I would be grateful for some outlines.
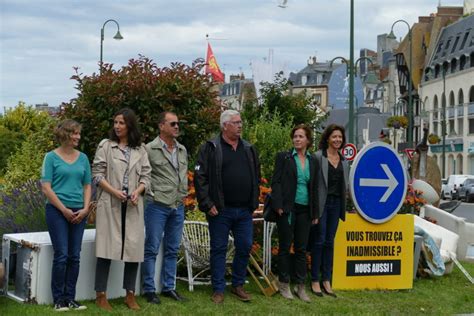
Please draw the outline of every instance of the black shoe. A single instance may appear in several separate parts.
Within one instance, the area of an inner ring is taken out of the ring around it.
[[[321,292],[320,292],[313,290],[312,286],[311,288],[311,292],[315,295],[319,297],[323,297],[323,293]]]
[[[54,310],[58,312],[62,312],[69,311],[69,309],[68,304],[64,301],[60,301],[54,305]]]
[[[148,293],[144,293],[143,295],[146,299],[148,303],[153,304],[159,304],[161,303],[159,297],[155,294],[157,293],[151,292],[146,292]]]
[[[162,295],[173,299],[177,301],[181,301],[182,302],[187,300],[187,299],[183,297],[175,290],[171,290],[167,291],[162,291],[161,294]]]
[[[70,300],[68,303],[68,305],[69,309],[74,310],[83,310],[87,309],[87,307],[74,300]]]
[[[323,293],[325,294],[332,297],[337,298],[337,295],[333,292],[328,292],[326,288],[324,286],[322,282],[321,281],[320,286],[321,288]]]

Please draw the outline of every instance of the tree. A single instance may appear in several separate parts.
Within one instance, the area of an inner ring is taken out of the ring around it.
[[[275,74],[275,81],[272,83],[264,82],[260,91],[261,95],[260,100],[255,99],[251,99],[244,103],[243,108],[242,116],[246,122],[256,122],[261,116],[264,111],[268,111],[269,119],[276,113],[278,113],[279,118],[283,124],[289,123],[293,126],[300,124],[306,124],[317,130],[321,124],[326,119],[326,115],[322,115],[310,106],[313,102],[312,97],[308,96],[304,93],[292,94],[289,93],[291,84],[289,80],[283,77],[283,72]]]
[[[38,133],[42,133],[45,129],[49,130],[51,126],[55,124],[54,118],[51,118],[47,112],[39,111],[30,106],[26,106],[25,102],[20,102],[15,108],[9,110],[2,116],[0,116],[0,174],[8,172],[7,163],[9,157],[17,151],[27,139],[31,137],[33,143],[35,137],[31,136]],[[30,159],[32,157],[28,156],[26,160]]]
[[[290,94],[288,92],[290,88],[290,81],[282,76],[284,75],[280,72],[275,75],[275,83],[264,82],[260,91],[261,95],[260,100],[255,99],[250,99],[245,102],[243,106],[242,117],[247,126],[259,125],[263,119],[272,124],[278,124],[273,120],[275,119],[280,123],[282,127],[290,127],[287,136],[289,140],[289,133],[293,127],[299,124],[305,124],[313,128],[314,134],[314,144],[317,145],[320,137],[319,129],[321,125],[326,119],[327,115],[320,111],[311,107],[313,102],[312,97],[308,96],[304,93]],[[288,148],[280,148],[281,151]]]
[[[48,119],[49,124],[43,129],[29,135],[21,144],[18,148],[8,159],[4,180],[5,179],[4,189],[8,192],[25,184],[30,179],[36,180],[40,178],[40,174],[44,155],[55,147],[53,139],[53,130],[56,123],[52,117]]]
[[[252,124],[244,127],[243,138],[254,144],[257,149],[261,166],[261,176],[270,181],[273,173],[276,154],[279,152],[291,148],[291,143],[290,134],[293,127],[290,121],[283,123],[281,117],[278,112],[271,115],[266,108],[263,108],[259,118]]]
[[[134,110],[139,118],[139,124],[144,137],[143,142],[149,142],[158,135],[158,125],[157,120],[159,113],[166,110],[175,112],[183,123],[180,127],[181,131],[180,141],[186,146],[191,158],[195,157],[199,146],[202,141],[218,130],[220,109],[217,99],[217,92],[212,90],[213,84],[208,75],[202,74],[201,70],[205,65],[202,59],[197,60],[190,66],[179,63],[172,63],[170,67],[159,68],[151,59],[141,56],[137,59],[131,59],[127,65],[118,70],[113,70],[110,64],[103,65],[102,74],[93,74],[87,77],[77,72],[72,78],[77,82],[76,88],[79,92],[77,97],[64,105],[65,109],[62,117],[74,119],[83,124],[81,148],[91,159],[101,139],[108,137],[108,132],[112,125],[112,115],[121,108],[128,107]]]

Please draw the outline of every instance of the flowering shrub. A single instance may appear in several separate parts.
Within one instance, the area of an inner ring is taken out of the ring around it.
[[[431,144],[438,144],[441,140],[439,136],[435,134],[430,134],[428,137],[428,142]]]
[[[421,197],[421,196],[423,192],[418,190],[413,189],[413,188],[410,184],[403,204],[398,213],[401,214],[412,214],[419,215],[420,211],[420,209],[425,203],[426,205],[426,200]]]
[[[408,124],[408,118],[404,116],[392,116],[387,119],[387,126],[389,127],[400,128],[407,128]]]
[[[261,178],[260,181],[260,188],[259,203],[264,203],[266,195],[271,192],[271,188],[269,187],[269,183],[267,179],[263,178]]]
[[[47,230],[47,227],[45,217],[45,207],[46,199],[41,190],[41,185],[39,181],[30,180],[25,184],[18,188],[13,189],[10,194],[4,191],[0,192],[0,236],[9,233],[18,233],[43,231]]]

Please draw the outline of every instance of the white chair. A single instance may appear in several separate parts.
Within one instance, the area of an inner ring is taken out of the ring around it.
[[[203,277],[204,273],[210,270],[210,236],[207,222],[193,221],[185,221],[184,223],[182,243],[186,262],[188,275],[187,279],[189,286],[189,291],[193,291],[195,285],[210,284],[210,277]],[[231,262],[235,251],[233,240],[230,236],[229,238],[228,249],[226,257],[226,262]]]
[[[459,235],[439,225],[434,224],[421,218],[422,217],[415,216],[415,225],[420,227],[428,233],[432,237],[439,249],[441,257],[444,262],[446,269],[444,274],[448,274],[452,272],[454,264],[453,258],[456,259],[457,243],[458,245]]]

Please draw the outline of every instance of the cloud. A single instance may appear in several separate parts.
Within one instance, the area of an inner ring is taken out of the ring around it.
[[[112,22],[105,26],[104,61],[119,67],[141,54],[151,58],[161,66],[165,66],[174,61],[190,63],[196,58],[205,56],[206,44],[206,33],[210,36],[215,55],[222,68],[229,74],[242,71],[250,75],[250,61],[267,57],[272,48],[275,62],[288,64],[291,71],[296,71],[305,66],[308,56],[317,55],[319,60],[328,60],[336,56],[349,56],[349,38],[350,2],[346,0],[288,0],[288,8],[279,8],[276,0],[172,0],[143,0],[139,2],[128,0],[82,0],[78,1],[50,0],[31,1],[23,0],[1,0],[0,11],[0,109],[16,105],[20,99],[30,104],[45,102],[56,105],[75,97],[74,82],[69,80],[76,65],[85,74],[97,73],[100,47],[100,30],[107,19],[118,20],[124,40],[118,41],[113,39],[117,27]],[[393,0],[389,2],[376,0],[355,0],[355,50],[362,48],[376,49],[377,34],[389,33],[392,22],[402,17],[412,25],[420,15],[428,15],[436,10],[438,0]],[[443,5],[462,5],[462,0],[444,0]],[[403,36],[407,33],[403,26],[397,26],[395,32],[397,36]]]

